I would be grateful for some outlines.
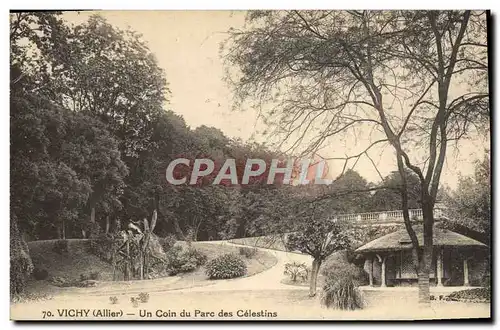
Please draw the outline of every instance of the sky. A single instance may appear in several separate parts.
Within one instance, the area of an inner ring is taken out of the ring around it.
[[[245,11],[100,11],[98,12],[66,12],[63,17],[69,22],[76,24],[83,22],[94,13],[99,13],[113,25],[121,29],[130,28],[142,34],[150,49],[155,54],[160,67],[164,69],[171,93],[167,108],[183,116],[188,126],[193,128],[203,125],[219,128],[229,137],[238,137],[244,140],[252,138],[259,142],[263,142],[267,139],[259,134],[260,125],[256,111],[252,109],[242,109],[236,112],[232,108],[232,92],[224,80],[224,63],[219,51],[220,45],[228,36],[226,32],[231,28],[243,28],[245,16]],[[485,138],[462,142],[457,146],[449,149],[443,172],[441,183],[453,189],[457,184],[460,175],[472,175],[474,170],[474,161],[483,157],[483,150],[489,146],[489,133]],[[319,154],[324,157],[335,157],[349,154],[362,147],[363,142],[352,137],[330,141]],[[388,148],[375,153],[379,155],[373,159],[382,175],[386,175],[396,169],[393,152]],[[370,160],[362,157],[354,169],[371,182],[380,181],[380,177]],[[334,178],[336,172],[340,173],[343,164],[331,161],[329,165]]]

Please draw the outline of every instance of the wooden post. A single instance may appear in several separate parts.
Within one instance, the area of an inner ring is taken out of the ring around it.
[[[442,252],[443,252],[442,248],[438,248],[437,259],[437,285],[438,287],[442,287],[443,286],[442,282],[443,272],[443,263]]]
[[[376,257],[371,257],[373,258],[369,259],[369,284],[372,288],[373,284],[373,265],[375,258]]]
[[[468,266],[468,262],[467,258],[464,258],[463,263],[463,268],[464,282],[464,286],[469,286],[469,275]]]
[[[386,287],[386,262],[387,256],[383,256],[385,257],[382,257],[381,274],[381,287]]]

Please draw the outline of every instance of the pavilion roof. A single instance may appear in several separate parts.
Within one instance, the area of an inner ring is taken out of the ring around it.
[[[411,240],[405,228],[376,239],[358,248],[355,252],[366,253],[364,252],[381,251],[393,251],[411,249],[412,247]],[[476,240],[450,230],[438,228],[434,228],[433,233],[433,242],[434,246],[451,247],[479,247],[486,248],[488,246]],[[423,226],[413,226],[420,245],[423,246]]]

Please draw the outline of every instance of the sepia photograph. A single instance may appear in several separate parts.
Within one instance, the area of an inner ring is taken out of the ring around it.
[[[10,42],[9,95],[10,133],[10,321],[351,321],[492,320],[492,243],[490,93],[491,86],[492,14],[487,10],[280,10],[11,10],[9,14]]]

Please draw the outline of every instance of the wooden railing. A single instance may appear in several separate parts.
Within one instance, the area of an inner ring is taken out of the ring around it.
[[[363,223],[387,223],[402,222],[404,221],[403,214],[402,210],[392,210],[390,211],[369,212],[365,213],[341,214],[333,217],[332,220],[336,221],[338,220],[343,221]],[[409,212],[410,220],[414,221],[423,220],[423,216],[422,209],[410,209]],[[444,209],[440,208],[434,208],[434,218],[438,220],[445,217]]]

